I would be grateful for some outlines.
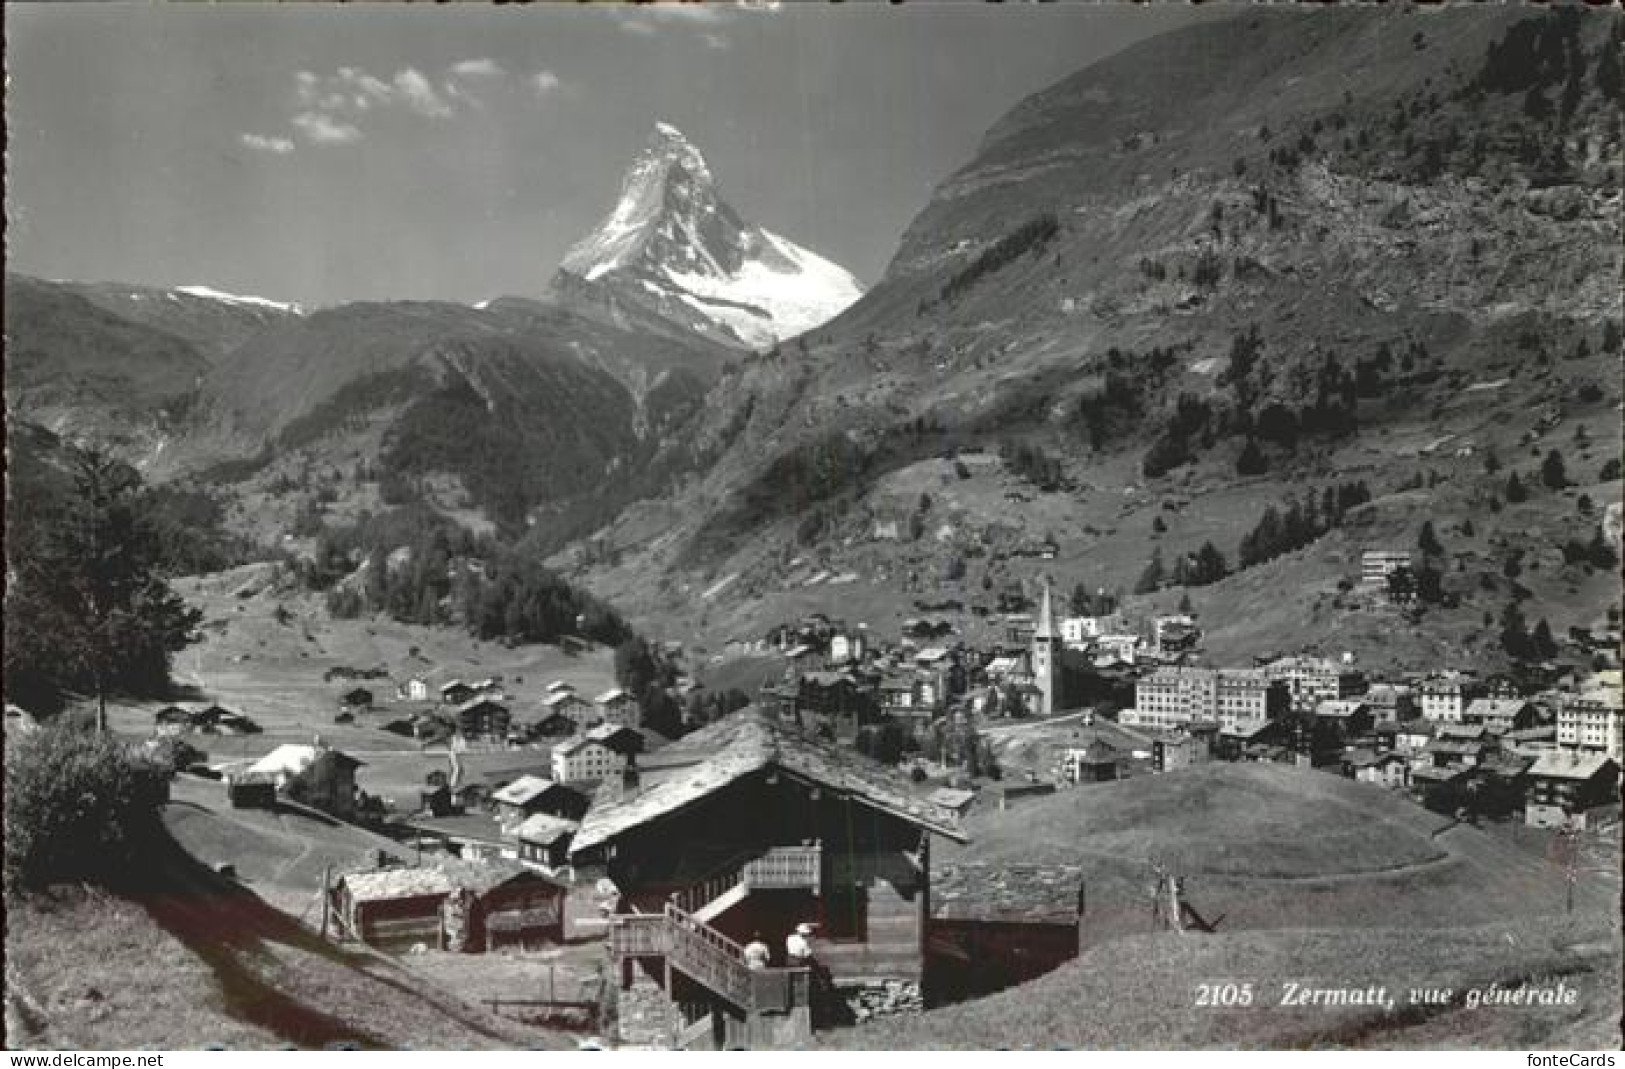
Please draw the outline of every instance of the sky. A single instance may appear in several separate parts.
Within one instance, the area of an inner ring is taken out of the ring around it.
[[[745,217],[841,263],[868,285],[881,276],[902,232],[938,183],[970,159],[987,128],[1024,97],[1135,41],[1203,16],[1185,5],[782,4],[760,3],[516,6],[7,4],[7,269],[45,278],[209,287],[316,306],[375,299],[481,300],[501,294],[539,295],[565,252],[612,208],[623,172],[658,120],[678,126],[706,157],[724,198]]]

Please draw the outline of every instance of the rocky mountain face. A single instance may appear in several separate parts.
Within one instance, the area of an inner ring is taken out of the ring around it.
[[[545,303],[508,298],[477,308],[434,302],[363,303],[312,312],[198,288],[189,293],[115,284],[59,284],[8,275],[6,287],[9,419],[111,448],[154,480],[200,481],[235,501],[237,529],[259,540],[290,530],[298,517],[325,514],[336,520],[422,499],[477,526],[493,522],[515,531],[535,526],[569,532],[601,522],[629,497],[653,492],[684,457],[675,438],[731,351],[689,333],[631,328]]]
[[[906,232],[884,278],[836,320],[725,374],[695,425],[695,449],[711,460],[705,476],[635,508],[596,536],[581,572],[600,592],[648,618],[698,616],[713,636],[738,635],[813,608],[880,624],[944,604],[967,629],[1005,594],[1019,600],[1046,573],[1060,586],[1130,590],[1155,559],[1169,573],[1209,541],[1226,557],[1228,578],[1184,590],[1165,577],[1140,598],[1148,609],[1192,593],[1216,652],[1343,642],[1466,661],[1493,654],[1479,618],[1521,599],[1532,613],[1600,614],[1612,587],[1550,552],[1597,525],[1579,506],[1618,497],[1619,310],[1621,177],[1617,18],[1611,12],[1412,9],[1249,13],[1150,39],[1023,101],[990,130],[975,158],[941,185]],[[1413,547],[1421,521],[1460,525],[1448,600],[1414,628],[1411,647],[1392,643],[1393,620],[1350,610],[1339,587],[1365,546]],[[1267,509],[1355,480],[1374,498],[1294,552],[1239,570],[1241,542]],[[1533,511],[1502,492],[1512,470],[1538,485],[1540,457],[1565,451],[1572,485]],[[1551,558],[1537,582],[1505,562],[1538,551]],[[1052,538],[1060,553],[1040,565],[1027,548]]]
[[[839,266],[766,229],[746,222],[721,196],[703,155],[677,129],[661,122],[627,172],[617,202],[597,228],[569,250],[550,287],[555,298],[598,308],[612,316],[631,317],[641,312],[732,347],[761,350],[820,325],[857,300],[862,291],[856,279]]]

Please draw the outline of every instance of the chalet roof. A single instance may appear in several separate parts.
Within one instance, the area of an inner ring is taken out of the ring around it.
[[[1423,719],[1412,719],[1414,720],[1399,722],[1395,728],[1395,735],[1413,735],[1431,737],[1436,733],[1435,725],[1431,722]]]
[[[363,762],[340,752],[307,744],[285,744],[277,747],[249,767],[248,773],[259,776],[296,775],[308,768],[323,754],[329,754],[336,760],[354,767],[362,766]]]
[[[1357,700],[1325,700],[1317,703],[1314,712],[1314,716],[1335,719],[1349,719],[1365,709],[1365,703]]]
[[[966,840],[953,814],[914,796],[903,777],[856,752],[813,740],[784,729],[753,705],[721,719],[673,743],[661,752],[666,767],[647,775],[645,788],[633,796],[621,798],[619,784],[603,786],[586,816],[572,849],[577,852],[610,840],[630,830],[679,811],[755,772],[772,766],[854,798],[915,825],[962,842]]]
[[[486,695],[478,695],[457,706],[454,712],[461,714],[468,712],[483,706],[490,706],[505,711],[507,707]]]
[[[470,685],[459,679],[452,679],[442,684],[439,689],[443,695],[455,689],[463,688],[466,689],[473,689]]]
[[[527,774],[520,777],[493,793],[492,797],[498,802],[514,805],[523,805],[539,797],[558,786],[551,780],[543,777]]]
[[[548,684],[547,689],[550,694],[565,691],[574,691],[574,686],[566,681],[560,680],[553,680]]]
[[[515,838],[522,841],[547,846],[566,836],[573,836],[579,828],[579,823],[548,814],[534,814],[518,825],[513,832]]]
[[[635,749],[640,748],[644,740],[637,730],[624,726],[606,723],[594,727],[587,731],[583,737],[588,740],[600,743],[613,750],[624,753],[627,748]]]
[[[1476,741],[1481,741],[1487,732],[1483,724],[1453,723],[1440,723],[1435,730],[1435,735],[1441,739]]]
[[[631,697],[629,693],[620,687],[614,687],[599,694],[593,699],[595,703],[602,704],[607,704]]]
[[[974,801],[977,792],[969,789],[942,787],[933,791],[927,796],[927,800],[932,804],[948,810],[959,811]]]
[[[570,689],[553,690],[542,700],[542,704],[550,709],[556,709],[567,704],[588,704]]]
[[[1451,756],[1480,755],[1484,750],[1486,744],[1481,741],[1473,740],[1442,738],[1437,738],[1426,745],[1426,752]]]
[[[1220,734],[1229,737],[1243,739],[1253,739],[1271,726],[1271,722],[1265,719],[1236,721],[1231,727],[1221,729]]]
[[[1080,894],[1083,884],[1083,869],[1076,865],[1017,865],[966,863],[939,867],[932,874],[931,896],[934,918],[944,920],[968,920],[1071,925],[1078,923]]]
[[[1619,688],[1610,686],[1597,686],[1586,690],[1575,697],[1574,701],[1598,705],[1611,710],[1619,710],[1625,706],[1625,700]]]
[[[1470,718],[1487,719],[1515,718],[1521,711],[1531,704],[1523,698],[1506,699],[1480,698],[1474,700],[1467,705],[1463,715]]]
[[[1401,755],[1391,752],[1379,754],[1367,749],[1362,748],[1349,751],[1347,755],[1348,762],[1355,767],[1369,767],[1392,762],[1401,762],[1405,760]]]
[[[590,745],[604,746],[602,740],[593,738],[586,735],[578,735],[554,745],[552,752],[556,755],[561,754],[568,756],[574,755]]]
[[[448,857],[431,865],[396,868],[348,874],[340,878],[352,899],[359,902],[448,894],[457,889],[464,889],[478,895],[519,879],[557,883],[516,863],[504,861],[478,862]]]
[[[1581,781],[1588,781],[1613,760],[1604,753],[1583,754],[1576,751],[1559,751],[1540,755],[1529,769],[1529,775],[1542,777]]]
[[[913,658],[916,663],[923,664],[929,664],[948,659],[949,651],[942,647],[930,647],[917,652]]]

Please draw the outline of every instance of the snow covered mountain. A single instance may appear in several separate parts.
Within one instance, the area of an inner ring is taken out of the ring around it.
[[[770,231],[744,221],[718,194],[715,181],[701,153],[674,127],[660,122],[623,179],[620,197],[608,216],[567,254],[551,286],[555,296],[596,304],[631,319],[650,312],[669,322],[734,347],[764,349],[827,322],[863,295],[859,281],[838,265]]]

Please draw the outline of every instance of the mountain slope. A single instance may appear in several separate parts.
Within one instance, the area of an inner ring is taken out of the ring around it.
[[[861,286],[846,270],[774,233],[746,222],[721,198],[703,156],[678,130],[661,122],[627,172],[616,205],[595,230],[575,245],[563,260],[550,290],[558,297],[608,308],[639,308],[730,346],[762,349],[823,323],[861,296]]]
[[[1542,526],[1514,531],[1497,495],[1509,468],[1556,447],[1570,450],[1572,482],[1594,499],[1618,491],[1600,469],[1618,447],[1619,102],[1602,89],[1612,14],[1417,9],[1255,12],[1150,39],[1024,101],[990,131],[975,159],[942,184],[906,233],[886,276],[848,310],[781,353],[747,360],[712,392],[694,433],[697,450],[717,458],[706,478],[632,510],[597,540],[621,552],[621,565],[591,571],[600,592],[655,618],[692,610],[694,596],[728,581],[706,629],[744,635],[813,608],[894,621],[929,603],[959,601],[968,632],[981,626],[969,609],[1032,588],[1041,568],[1013,554],[1022,542],[1053,535],[1062,552],[1042,568],[1062,584],[1128,591],[1156,546],[1169,567],[1210,539],[1234,566],[1240,541],[1267,506],[1356,479],[1375,497],[1358,531],[1329,534],[1310,560],[1291,555],[1205,589],[1217,649],[1230,627],[1249,626],[1246,644],[1336,642],[1347,614],[1312,607],[1335,598],[1363,544],[1410,546],[1429,511],[1469,525],[1473,560],[1446,584],[1458,607],[1423,622],[1411,650],[1392,643],[1392,618],[1368,621],[1389,655],[1493,656],[1466,626],[1508,599],[1503,557],[1519,545],[1541,553],[1596,526],[1569,501],[1541,509]],[[1607,585],[1558,561],[1539,603],[1578,617],[1601,612]],[[1283,569],[1314,596],[1269,599],[1261,617],[1250,598]],[[1236,468],[1250,441],[1262,458],[1245,477]],[[1417,481],[1440,488],[1426,501],[1405,492]]]

